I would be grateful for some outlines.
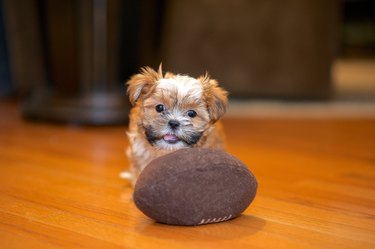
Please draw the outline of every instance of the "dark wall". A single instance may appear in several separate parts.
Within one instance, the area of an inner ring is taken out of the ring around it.
[[[10,79],[10,72],[8,60],[8,53],[6,45],[6,40],[4,26],[4,15],[2,3],[0,0],[0,98],[8,96],[12,94],[13,90]]]
[[[259,0],[217,1],[213,0],[191,1],[177,1],[170,1],[167,10],[165,26],[165,35],[162,43],[161,58],[167,67],[175,71],[197,75],[202,74],[207,70],[227,88],[232,96],[245,97],[304,98],[325,98],[330,96],[330,87],[331,83],[330,72],[332,62],[337,52],[339,27],[339,1],[313,0],[298,1],[292,0],[273,0],[263,1]]]
[[[164,69],[196,76],[208,71],[224,85],[234,97],[315,98],[325,98],[330,96],[330,70],[332,61],[336,54],[339,41],[340,0],[310,0],[301,1],[293,0],[239,0],[235,1],[195,0],[190,1],[172,0],[157,1],[145,0],[103,1],[108,3],[107,40],[106,61],[101,60],[94,65],[89,64],[91,47],[85,45],[93,36],[87,23],[91,20],[88,6],[92,5],[92,0],[68,1],[50,0],[1,0],[4,6],[7,48],[13,85],[17,92],[26,92],[37,85],[58,85],[72,91],[81,91],[82,86],[90,86],[92,78],[91,69],[95,74],[102,63],[108,67],[106,79],[122,88],[126,80],[142,66],[156,67],[163,61]]]

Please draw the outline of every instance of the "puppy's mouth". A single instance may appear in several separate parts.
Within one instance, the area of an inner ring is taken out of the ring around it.
[[[162,137],[165,142],[172,144],[174,144],[180,141],[180,140],[176,135],[172,134],[167,134]]]
[[[161,136],[155,133],[151,126],[147,127],[145,127],[145,133],[146,137],[150,144],[154,145],[158,143],[158,141],[163,141],[166,143],[173,145],[178,143],[181,142],[187,146],[191,147],[197,143],[200,139],[203,133],[204,132],[197,132],[193,133],[188,136],[184,137],[180,137],[175,134],[171,133],[167,133],[167,134]]]

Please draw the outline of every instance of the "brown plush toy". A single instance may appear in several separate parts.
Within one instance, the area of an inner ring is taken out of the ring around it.
[[[161,223],[176,225],[197,225],[220,222],[232,219],[238,216],[248,207],[255,197],[257,188],[257,180],[247,167],[237,158],[223,151],[199,148],[191,148],[180,150],[158,158],[154,160],[143,170],[136,183],[133,196],[136,206],[147,216]]]

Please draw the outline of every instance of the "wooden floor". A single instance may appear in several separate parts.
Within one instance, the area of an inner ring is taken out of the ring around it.
[[[136,209],[131,199],[132,189],[118,177],[119,172],[128,166],[123,150],[126,145],[125,127],[77,127],[24,122],[20,117],[18,107],[13,104],[0,103],[0,249],[23,248],[31,249],[56,248],[160,248],[164,249],[195,248],[231,248],[375,248],[375,120],[363,119],[249,119],[226,119],[225,124],[228,142],[228,150],[246,163],[259,180],[258,193],[253,203],[239,218],[226,222],[195,227],[180,227],[158,224],[149,219]]]

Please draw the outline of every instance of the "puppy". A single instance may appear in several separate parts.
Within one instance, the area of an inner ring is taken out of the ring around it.
[[[134,185],[139,174],[153,159],[183,148],[198,147],[224,149],[224,136],[221,124],[218,120],[225,114],[227,103],[227,92],[218,86],[218,82],[210,78],[207,74],[196,79],[185,75],[175,75],[168,72],[163,75],[160,65],[158,72],[148,67],[143,68],[140,73],[131,77],[127,84],[127,90],[132,107],[129,118],[129,128],[127,132],[129,143],[127,150],[127,155],[130,162],[130,170],[121,173],[121,177],[130,181]]]

